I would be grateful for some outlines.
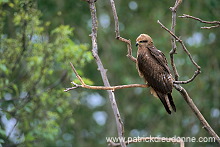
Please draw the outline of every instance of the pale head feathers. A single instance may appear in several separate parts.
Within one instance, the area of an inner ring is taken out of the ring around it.
[[[149,35],[145,34],[141,34],[137,37],[136,42],[136,46],[139,45],[146,44],[144,45],[149,46],[153,45],[153,41],[151,37]]]

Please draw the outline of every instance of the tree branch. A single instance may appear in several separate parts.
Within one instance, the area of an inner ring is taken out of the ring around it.
[[[176,12],[178,7],[182,2],[182,0],[176,0],[174,7],[170,7],[170,9],[172,12]]]
[[[117,39],[121,41],[126,43],[127,45],[127,49],[128,49],[127,53],[127,57],[132,61],[136,63],[137,61],[137,59],[136,58],[132,56],[132,52],[131,41],[120,36],[119,25],[119,23],[116,9],[115,5],[114,0],[109,0],[111,4],[113,15],[115,24],[115,28],[116,38]]]
[[[195,79],[197,75],[201,73],[201,71],[200,70],[196,70],[193,76],[191,76],[193,77],[185,81],[175,81],[172,83],[177,84],[186,84],[191,82]]]
[[[220,27],[220,21],[206,21],[196,17],[185,14],[182,15],[184,16],[178,16],[181,18],[190,18],[198,21],[202,23],[210,24],[214,24],[214,26],[206,27],[200,27],[203,29],[208,29]]]
[[[177,48],[175,39],[172,35],[171,38],[172,50],[170,52],[170,56],[171,64],[174,74],[175,80],[178,81],[179,75],[175,65],[174,58],[174,54],[176,54],[176,50]],[[172,11],[172,21],[171,32],[175,34],[176,19],[176,15],[177,7],[181,4],[182,0],[176,0],[174,7],[170,7],[171,13]]]
[[[81,85],[74,83],[76,82],[70,82],[75,86],[70,88],[65,88],[67,89],[63,91],[67,92],[74,89],[82,87],[80,88],[83,88],[97,90],[110,90],[114,91],[118,89],[130,88],[139,87],[143,88],[150,87],[146,84],[134,84],[126,85],[110,86],[107,87],[103,86],[92,86],[85,84],[85,83],[78,73],[77,72],[75,68],[71,62],[70,64],[76,76],[79,80],[81,84]]]
[[[136,63],[137,61],[137,59],[136,58],[132,56],[132,50],[131,41],[127,39],[120,37],[117,38],[117,39],[123,42],[127,43],[127,55],[126,56],[132,61]]]
[[[106,70],[107,69],[104,69],[103,65],[100,58],[99,58],[98,54],[97,37],[97,27],[98,29],[97,21],[98,23],[96,12],[95,1],[97,0],[89,0],[88,3],[89,3],[92,20],[92,31],[91,35],[92,43],[92,53],[94,58],[95,58],[98,68],[99,72],[100,71],[103,82],[106,87],[110,87],[110,84],[107,77]],[[108,90],[109,99],[111,104],[111,106],[113,110],[116,121],[117,129],[119,138],[120,137],[124,137],[124,130],[123,123],[121,119],[120,115],[115,98],[114,92],[112,90]],[[126,147],[126,145],[121,139],[120,143],[122,147]]]
[[[170,35],[176,39],[176,41],[180,43],[182,47],[182,48],[186,53],[191,61],[197,69],[191,79],[190,79],[186,81],[176,81],[173,83],[184,84],[188,83],[192,81],[196,78],[197,75],[201,73],[201,67],[195,62],[190,53],[187,49],[182,40],[178,37],[172,32],[167,28],[158,20],[158,22],[161,26],[161,27],[167,31],[169,34],[170,32]]]
[[[194,103],[193,101],[189,96],[186,90],[182,87],[180,85],[174,84],[175,89],[179,91],[183,97],[184,99],[190,107],[191,109],[203,125],[203,129],[204,127],[208,133],[212,136],[215,137],[216,141],[220,144],[220,139],[219,137],[211,127],[201,113]]]
[[[167,141],[165,142],[179,143],[180,145],[180,147],[184,147],[184,141],[181,139],[170,138],[160,137],[140,137],[142,138],[135,139],[131,141],[127,141],[125,142],[127,145],[132,143],[145,142],[150,141],[154,142],[161,141],[159,142],[163,142]],[[109,146],[111,146],[116,147],[121,145],[118,143],[113,142],[109,142]]]
[[[70,82],[75,86],[70,88],[65,88],[67,89],[63,91],[66,92],[67,92],[74,89],[82,87],[80,88],[83,88],[97,90],[110,90],[114,91],[119,89],[132,88],[138,87],[143,88],[145,88],[150,87],[146,84],[138,84],[122,85],[112,86],[108,87],[102,86],[95,86],[85,85],[87,84],[83,85],[80,85],[73,82]]]
[[[191,61],[196,67],[197,69],[191,79],[190,79],[186,81],[174,81],[174,85],[175,89],[179,91],[183,97],[194,113],[203,125],[203,128],[205,128],[207,132],[217,140],[220,145],[220,139],[219,137],[211,127],[205,119],[190,97],[189,96],[187,92],[184,88],[177,84],[186,84],[193,81],[196,77],[201,71],[200,72],[200,67],[193,59],[190,53],[185,46],[182,40],[178,37],[171,31],[168,29],[158,20],[158,22],[161,26],[164,29],[169,33],[170,33],[171,36],[176,39],[176,41],[180,43],[183,49],[189,57]]]
[[[109,0],[110,2],[113,14],[115,24],[115,28],[116,38],[119,38],[120,37],[119,24],[117,13],[115,5],[114,0]]]

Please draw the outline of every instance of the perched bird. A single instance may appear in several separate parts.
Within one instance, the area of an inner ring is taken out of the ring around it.
[[[166,58],[164,54],[154,46],[152,38],[149,35],[145,34],[141,34],[136,40],[136,46],[138,46],[137,57],[137,68],[140,76],[144,78],[146,83],[151,87],[151,94],[156,97],[160,97],[159,98],[163,104],[167,112],[170,114],[172,109],[176,112],[176,108],[171,94],[172,92],[173,84],[173,80],[169,67],[168,67]]]

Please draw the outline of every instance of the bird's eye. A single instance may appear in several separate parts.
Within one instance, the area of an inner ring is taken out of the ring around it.
[[[147,43],[149,41],[147,40],[144,40],[140,41],[140,43]]]

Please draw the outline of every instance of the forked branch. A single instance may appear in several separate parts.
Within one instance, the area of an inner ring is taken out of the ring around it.
[[[150,87],[146,84],[136,84],[124,85],[112,86],[108,87],[102,86],[92,86],[85,84],[85,83],[81,77],[77,72],[75,68],[71,62],[70,64],[75,74],[79,81],[80,81],[81,85],[74,83],[76,82],[71,82],[74,86],[70,88],[68,88],[65,90],[63,91],[67,92],[73,89],[79,88],[83,88],[97,90],[110,90],[114,91],[118,89],[122,89],[129,88],[139,87],[143,88]]]
[[[158,22],[161,26],[161,27],[167,31],[169,33],[170,33],[171,36],[175,38],[175,40],[181,44],[182,48],[186,53],[193,64],[197,69],[191,79],[184,81],[174,81],[175,84],[186,84],[192,81],[196,78],[197,75],[201,73],[201,68],[195,61],[192,57],[192,56],[188,50],[187,49],[182,40],[178,37],[172,32],[167,28],[158,20]]]
[[[202,23],[211,24],[213,24],[213,26],[207,27],[200,27],[203,29],[210,29],[220,27],[220,21],[206,21],[196,17],[190,15],[184,14],[182,15],[184,16],[178,16],[181,18],[190,18],[198,21]]]
[[[185,46],[182,40],[178,37],[171,31],[167,28],[158,20],[158,22],[164,30],[165,29],[168,33],[169,31],[170,35],[176,39],[176,41],[180,43],[183,49],[189,57],[191,61],[196,67],[197,69],[191,79],[190,79],[186,81],[174,81],[174,85],[175,89],[179,91],[187,103],[190,107],[191,109],[203,125],[203,126],[211,136],[215,137],[216,141],[220,144],[220,139],[219,137],[211,127],[201,113],[194,103],[192,99],[189,96],[187,92],[184,88],[177,84],[186,84],[193,81],[196,77],[201,71],[200,72],[200,67],[193,59],[191,55]]]
[[[90,8],[91,15],[92,21],[92,31],[91,35],[92,45],[92,51],[93,57],[94,57],[101,75],[103,82],[106,87],[110,87],[110,82],[109,84],[108,78],[106,73],[106,69],[104,67],[98,54],[97,36],[97,32],[98,26],[97,21],[98,23],[97,17],[95,4],[96,0],[90,0],[88,1]],[[114,91],[110,90],[107,90],[109,98],[114,115],[116,121],[117,131],[118,133],[118,137],[123,138],[124,136],[124,128],[122,120],[118,109],[116,100],[115,99]],[[126,147],[126,144],[123,142],[125,141],[120,141],[120,143],[122,147]]]
[[[131,41],[127,39],[120,37],[116,38],[121,41],[126,43],[127,45],[127,55],[126,56],[132,61],[136,63],[137,61],[137,59],[136,58],[132,56],[132,50]]]
[[[119,23],[116,9],[115,5],[114,0],[109,0],[111,4],[113,16],[114,17],[115,27],[116,39],[120,40],[121,41],[126,43],[127,45],[127,51],[128,49],[127,53],[127,57],[132,61],[136,63],[137,61],[137,59],[136,58],[132,56],[132,52],[131,41],[120,36]]]
[[[182,2],[182,0],[176,0],[174,7],[170,7],[170,9],[173,13],[175,11],[176,12],[178,7]]]
[[[175,65],[174,58],[174,54],[176,54],[176,52],[177,48],[175,39],[172,35],[171,38],[171,40],[172,48],[170,52],[170,55],[171,65],[174,73],[175,81],[178,81],[179,75],[177,69]],[[170,9],[172,13],[172,19],[171,32],[175,34],[176,18],[176,14],[178,6],[181,4],[182,0],[176,0],[174,7],[170,7]]]

